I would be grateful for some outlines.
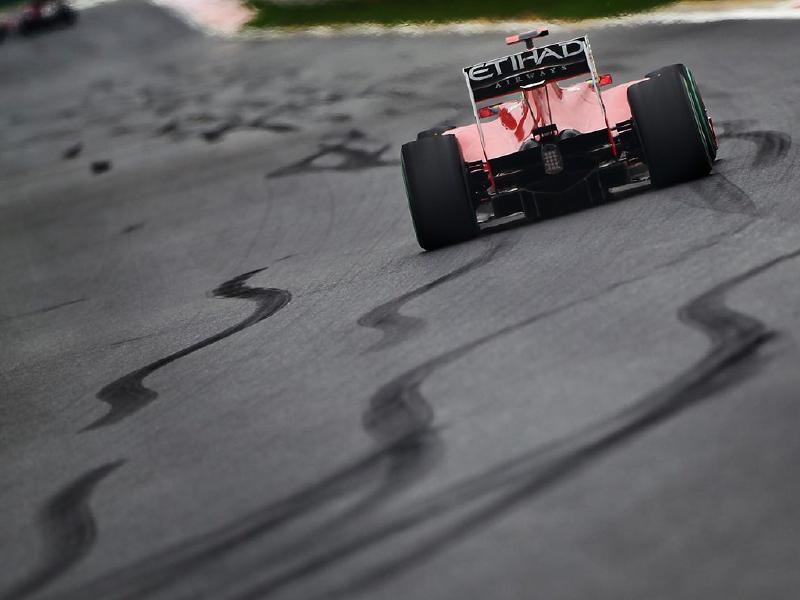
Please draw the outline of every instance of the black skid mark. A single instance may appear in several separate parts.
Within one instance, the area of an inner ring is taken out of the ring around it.
[[[723,174],[715,172],[708,176],[697,180],[691,183],[691,188],[702,202],[704,206],[718,212],[733,213],[754,216],[758,216],[758,207],[748,193],[734,183]]]
[[[364,427],[380,443],[390,443],[389,447],[400,448],[422,438],[438,439],[438,431],[433,425],[434,413],[430,404],[419,388],[433,373],[449,365],[480,347],[541,320],[546,319],[591,300],[595,296],[576,300],[532,316],[435,357],[403,373],[381,387],[372,397],[362,419]],[[433,508],[432,516],[438,515],[435,502],[423,501],[424,507],[415,512],[412,519],[400,518],[385,527],[381,525],[347,537],[342,533],[333,538],[334,544],[310,558],[275,576],[266,578],[234,598],[238,600],[255,600],[268,597],[286,587],[296,583],[396,534],[408,530],[428,520],[427,509]],[[598,297],[643,277],[638,277],[616,283],[598,293]],[[431,465],[437,456],[428,449],[427,454],[415,459]],[[323,593],[319,598],[327,598],[337,590]],[[442,444],[437,441],[432,447],[437,448]],[[323,540],[316,540],[317,545],[322,546]],[[468,503],[469,498],[462,498],[463,503]],[[248,572],[247,577],[253,578],[253,574]],[[342,597],[350,597],[345,592]]]
[[[112,169],[113,163],[109,160],[97,160],[90,163],[90,170],[92,174],[97,175],[103,174],[108,172]]]
[[[464,356],[479,346],[508,333],[520,325],[515,325],[469,343],[426,362],[402,374],[380,388],[371,399],[367,410],[362,417],[363,427],[380,443],[389,443],[392,450],[389,457],[394,459],[391,471],[396,476],[406,470],[401,480],[403,488],[418,480],[425,473],[429,471],[440,455],[441,444],[437,430],[433,427],[434,411],[420,390],[420,386],[431,374]],[[360,551],[363,541],[359,535],[355,546],[348,543],[347,528],[340,527],[337,536],[326,539],[315,538],[315,544],[321,547],[330,542],[328,549],[252,586],[239,595],[235,596],[236,600],[260,600],[321,571]],[[384,484],[370,499],[369,509],[375,509],[378,503],[390,498],[401,485],[389,476]],[[358,506],[352,513],[354,525],[364,517],[364,507]],[[367,547],[379,542],[368,535]],[[403,461],[416,467],[412,469],[405,468]],[[399,528],[406,528],[404,522]],[[328,598],[327,592],[321,597]]]
[[[792,145],[792,139],[790,135],[780,131],[770,130],[745,130],[743,126],[750,123],[746,121],[727,121],[720,124],[722,131],[718,136],[719,140],[732,139],[743,140],[753,143],[756,147],[756,152],[752,162],[752,167],[766,167],[783,158],[787,155]]]
[[[62,153],[62,160],[71,160],[77,158],[83,150],[83,144],[80,142],[76,142],[65,149]]]
[[[434,410],[419,389],[422,383],[436,371],[452,363],[479,347],[534,323],[551,317],[646,277],[642,275],[615,283],[591,296],[577,299],[532,316],[432,358],[399,375],[378,389],[372,396],[362,417],[362,425],[379,445],[375,451],[333,473],[319,482],[278,502],[266,505],[215,530],[192,538],[104,576],[61,596],[59,600],[81,600],[88,597],[101,597],[109,600],[137,597],[176,585],[181,578],[198,572],[240,548],[259,540],[277,528],[323,508],[331,503],[378,482],[378,488],[358,505],[361,510],[350,524],[358,524],[357,518],[366,514],[365,502],[372,509],[376,508],[391,491],[408,485],[436,463],[441,445],[434,423]],[[305,561],[295,568],[271,577],[264,575],[255,585],[253,597],[266,596],[265,590],[276,591],[337,561],[334,555]],[[262,564],[258,570],[245,569],[238,575],[241,580],[252,579],[255,572],[262,573],[268,565]],[[342,521],[333,543],[343,538],[342,529],[349,523]],[[321,545],[326,539],[316,538],[312,547]],[[280,560],[299,557],[284,554]],[[399,473],[404,477],[394,479]]]
[[[202,132],[201,135],[202,139],[208,143],[214,143],[219,141],[227,134],[233,131],[241,124],[238,118],[234,118],[229,120],[224,120],[217,123],[212,127]]]
[[[732,228],[706,237],[699,242],[686,248],[674,258],[662,266],[673,266],[681,263],[704,251],[719,245],[725,240],[736,235],[753,226],[757,222],[752,219],[748,219],[741,222]]]
[[[380,305],[361,316],[357,321],[360,326],[379,330],[383,334],[380,340],[368,348],[365,352],[373,352],[383,350],[401,343],[411,338],[425,327],[425,321],[420,318],[402,315],[399,311],[408,302],[444,284],[462,276],[490,262],[501,248],[501,245],[490,247],[483,255],[444,275]]]
[[[718,136],[719,140],[736,139],[752,142],[757,147],[751,165],[754,169],[774,164],[788,154],[792,143],[791,137],[783,132],[763,130],[747,130],[746,127],[755,123],[750,120],[721,121],[718,125],[722,132]],[[707,207],[716,211],[757,216],[759,211],[757,205],[748,193],[734,183],[724,173],[714,172],[708,177],[700,179],[692,183],[692,189]]]
[[[35,593],[52,582],[85,557],[94,545],[97,535],[97,526],[89,504],[89,500],[97,484],[126,461],[116,461],[94,469],[86,473],[71,483],[48,500],[39,514],[39,525],[45,544],[44,555],[40,566],[5,592],[0,593],[0,600],[20,600]]]
[[[270,288],[253,288],[245,285],[247,280],[266,269],[259,269],[244,274],[222,284],[212,292],[213,296],[234,299],[246,299],[256,303],[256,308],[250,316],[236,325],[170,355],[153,362],[114,381],[106,386],[97,393],[96,397],[110,407],[108,413],[86,427],[83,431],[93,430],[116,423],[142,409],[158,397],[158,393],[144,386],[142,381],[152,373],[175,361],[235,334],[273,315],[286,306],[291,301],[291,293],[285,290]]]
[[[302,559],[301,547],[312,555],[273,576],[267,572],[277,566],[265,560],[258,568],[247,566],[228,575],[238,583],[251,582],[238,598],[263,598],[408,531],[451,516],[453,511],[470,509],[477,502],[484,503],[450,527],[447,522],[409,551],[367,568],[344,587],[326,590],[319,598],[347,598],[415,565],[552,485],[627,441],[733,382],[733,375],[743,375],[753,354],[772,335],[760,322],[726,308],[723,296],[732,288],[778,264],[800,256],[800,251],[777,258],[713,288],[680,311],[681,318],[707,333],[713,345],[704,358],[678,378],[628,408],[569,437],[524,453],[408,506],[376,525],[361,527],[363,514],[379,505],[397,489],[419,479],[436,460],[440,446],[432,408],[419,389],[427,377],[480,346],[647,277],[650,273],[617,282],[598,292],[532,316],[442,354],[406,371],[376,391],[362,419],[365,428],[376,440],[380,448],[313,485],[278,502],[268,504],[213,531],[189,539],[75,589],[59,598],[76,600],[88,597],[131,598],[169,588],[288,522],[296,520],[377,482],[378,488],[344,515],[352,521],[319,529],[325,537],[314,537],[314,544],[291,544],[297,554],[287,552],[274,561],[279,566],[289,559]],[[670,261],[661,267],[674,267],[677,261]]]
[[[732,133],[744,131],[750,129],[758,124],[758,119],[744,118],[742,119],[730,119],[723,121],[714,121],[714,125],[718,137],[727,133]]]
[[[441,456],[441,443],[433,426],[434,411],[419,391],[420,383],[435,370],[468,352],[465,347],[436,358],[400,375],[375,392],[362,416],[363,428],[376,441],[376,450],[318,482],[277,502],[266,505],[215,530],[173,546],[61,596],[62,600],[102,597],[108,599],[137,598],[169,587],[180,582],[181,578],[198,572],[238,549],[261,540],[272,531],[359,493],[365,494],[341,513],[290,544],[259,555],[259,570],[292,559],[302,558],[309,548],[327,539],[338,539],[341,530],[359,520],[426,474]],[[288,584],[294,576],[289,572],[285,577]]]
[[[274,178],[316,171],[351,171],[364,170],[378,167],[399,165],[399,161],[383,159],[383,156],[392,145],[386,144],[371,150],[365,147],[358,147],[357,140],[364,140],[366,136],[358,130],[351,130],[343,140],[332,143],[324,142],[319,145],[319,150],[295,163],[268,173],[267,178]],[[339,161],[335,164],[327,165],[314,164],[324,158],[332,158]]]
[[[247,125],[249,128],[258,129],[275,133],[291,133],[300,130],[297,126],[289,123],[277,122],[271,121],[263,117],[258,117],[248,122]]]
[[[292,559],[321,541],[323,535],[338,537],[337,532],[393,496],[396,491],[414,481],[428,468],[427,456],[436,452],[436,442],[423,433],[400,440],[389,446],[383,447],[305,489],[236,519],[217,529],[189,539],[58,596],[59,600],[82,600],[86,598],[103,598],[107,600],[139,598],[179,584],[182,578],[201,572],[237,550],[262,539],[276,529],[365,490],[369,491],[377,483],[377,487],[343,513],[286,547],[271,551],[267,557],[259,556],[258,571],[271,566],[270,561],[278,563]]]
[[[9,320],[23,318],[53,312],[62,308],[75,305],[87,301],[87,298],[80,298],[63,302],[26,312],[8,316],[0,315],[0,320]]]
[[[571,435],[519,456],[453,486],[401,511],[386,523],[343,542],[329,554],[316,557],[316,568],[329,567],[351,555],[358,554],[381,542],[483,500],[483,503],[463,517],[424,537],[404,553],[370,567],[342,587],[327,590],[314,599],[347,598],[381,583],[387,579],[426,561],[431,557],[544,491],[586,468],[606,455],[753,373],[759,362],[757,351],[776,334],[758,320],[728,308],[725,303],[725,295],[737,286],[778,265],[800,257],[798,250],[762,264],[716,286],[681,308],[678,313],[680,320],[705,334],[711,346],[702,358],[673,381],[642,398],[632,405]],[[236,600],[255,598],[262,588],[254,588]]]
[[[368,493],[344,510],[310,531],[277,548],[258,554],[252,569],[239,567],[244,573],[243,577],[247,577],[247,573],[257,570],[262,573],[268,568],[276,568],[287,562],[301,559],[312,549],[324,543],[339,539],[348,528],[363,521],[383,504],[393,499],[398,493],[424,478],[439,461],[442,455],[442,444],[437,431],[431,429],[425,424],[420,430],[411,432],[380,451],[381,458],[371,469],[362,473],[356,489],[343,489],[335,496],[329,497],[326,503],[338,502],[349,493],[362,490]],[[296,579],[300,574],[291,569],[277,575],[271,582],[271,588],[278,589]],[[218,584],[225,592],[230,588],[229,582],[222,581]],[[311,575],[315,569],[306,563],[303,568]],[[311,510],[306,510],[296,518],[312,514]],[[321,504],[310,508],[323,509],[325,504]]]
[[[143,228],[147,224],[144,222],[138,222],[126,226],[121,230],[121,234],[126,235],[133,233]]]
[[[128,338],[127,338],[108,344],[108,347],[116,347],[126,345],[135,342],[153,338],[160,334],[158,333],[152,333]]]

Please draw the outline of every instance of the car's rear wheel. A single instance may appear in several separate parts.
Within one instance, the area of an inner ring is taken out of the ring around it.
[[[419,139],[436,136],[441,136],[447,131],[454,129],[454,126],[448,125],[443,125],[419,132],[416,139]]]
[[[704,136],[712,161],[716,159],[718,147],[718,143],[716,134],[710,121],[709,115],[698,84],[691,70],[682,64],[673,64],[659,69],[646,75],[646,77],[651,78],[656,77],[663,73],[670,71],[677,71],[688,83],[688,90],[694,102],[694,106],[697,111],[699,120],[703,130]]]
[[[672,65],[658,70],[648,75],[649,79],[628,88],[628,96],[633,118],[653,186],[663,187],[701,177],[709,173],[716,155],[716,142],[709,124],[704,104],[690,71],[684,65]]]
[[[402,168],[410,211],[418,242],[423,249],[431,250],[469,240],[479,233],[475,211],[469,195],[464,164],[456,138],[451,135],[435,135],[405,144],[401,149]]]

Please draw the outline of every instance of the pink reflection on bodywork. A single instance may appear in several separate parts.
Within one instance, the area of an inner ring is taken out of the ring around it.
[[[523,92],[527,101],[519,100],[504,103],[499,106],[498,118],[481,122],[486,149],[485,158],[476,123],[456,128],[447,132],[456,136],[461,147],[464,160],[470,162],[496,158],[517,152],[522,141],[529,138],[534,129],[550,124],[556,124],[559,130],[572,129],[585,133],[606,129],[606,122],[592,84],[585,81],[562,89],[555,81],[544,86]],[[627,97],[627,88],[641,80],[622,84],[601,92],[610,126],[631,119],[631,112]]]

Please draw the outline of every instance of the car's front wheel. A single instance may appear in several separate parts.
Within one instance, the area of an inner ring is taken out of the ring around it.
[[[469,195],[464,164],[456,138],[451,135],[435,135],[405,144],[401,150],[402,168],[410,211],[418,242],[423,249],[432,250],[465,241],[476,236],[479,231],[475,211]]]
[[[68,25],[72,25],[76,23],[78,16],[77,11],[76,11],[68,6],[63,5],[59,8],[58,17],[64,24]]]
[[[653,186],[663,187],[694,179],[709,174],[716,155],[716,140],[710,127],[703,102],[691,73],[684,65],[671,65],[649,74],[647,79],[628,88],[628,98],[634,122]]]

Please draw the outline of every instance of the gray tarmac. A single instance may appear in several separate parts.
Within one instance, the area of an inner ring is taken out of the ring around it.
[[[283,598],[446,599],[795,598],[800,588],[800,351],[800,207],[797,145],[800,87],[797,44],[800,23],[775,21],[607,28],[589,32],[600,67],[622,81],[682,61],[693,67],[720,133],[720,158],[711,177],[670,189],[645,191],[591,210],[504,231],[435,253],[421,253],[412,235],[398,163],[400,145],[431,125],[470,118],[460,67],[506,51],[500,35],[431,34],[237,41],[208,38],[147,3],[127,0],[86,10],[76,28],[3,43],[0,53],[0,598]]]

